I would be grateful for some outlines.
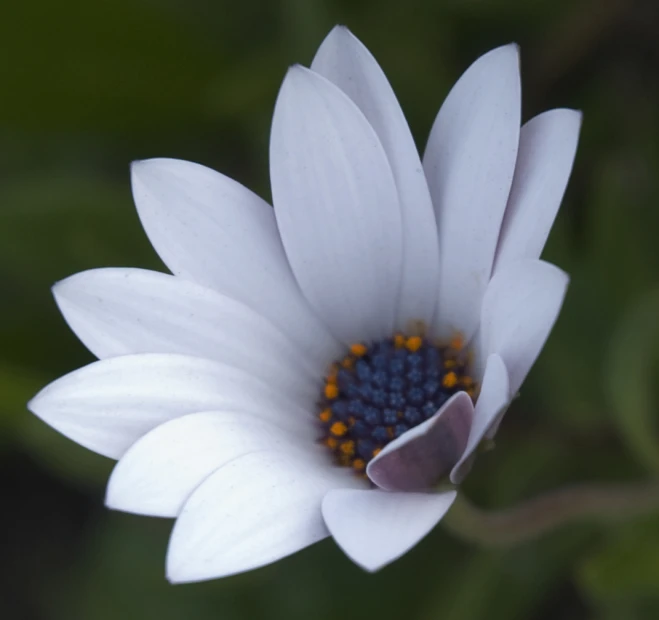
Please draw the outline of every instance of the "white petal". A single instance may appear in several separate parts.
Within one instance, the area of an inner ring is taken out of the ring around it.
[[[569,279],[566,273],[553,265],[539,260],[523,260],[507,265],[494,275],[483,299],[480,340],[481,356],[483,360],[493,353],[500,354],[508,371],[511,395],[516,393],[539,354],[556,320],[564,299]]]
[[[440,264],[439,299],[437,317],[439,334],[446,337],[457,330],[469,338],[478,326],[478,310],[491,273],[501,223],[512,182],[519,140],[520,122],[520,86],[518,48],[513,44],[489,52],[476,61],[456,83],[441,108],[431,131],[424,159],[424,167],[435,209],[439,233]]]
[[[318,434],[317,429],[301,420],[297,429],[287,429],[245,412],[217,411],[190,414],[162,424],[137,441],[126,453],[115,467],[108,483],[106,503],[110,508],[141,514],[166,517],[176,517],[186,500],[198,485],[215,470],[232,460],[250,452],[269,450],[295,454],[323,450],[315,441]]]
[[[501,357],[495,353],[488,357],[484,376],[479,396],[475,406],[473,419],[466,447],[462,455],[451,471],[450,478],[454,484],[460,484],[468,472],[472,455],[488,431],[508,405],[511,398],[507,369]]]
[[[309,370],[300,351],[268,321],[244,305],[209,289],[173,276],[139,269],[98,269],[77,274],[58,283],[53,289],[56,300],[65,318],[80,340],[99,358],[138,353],[180,353],[214,359],[246,371],[272,384],[297,394],[313,395],[315,390]]]
[[[29,402],[29,409],[48,424],[69,438],[89,449],[112,458],[118,458],[139,438],[157,426],[171,419],[193,412],[223,409],[257,415],[285,428],[295,429],[299,425],[313,425],[312,417],[303,409],[246,372],[209,360],[178,355],[143,354],[117,357],[94,363],[73,372],[48,385]]]
[[[458,392],[443,405],[434,416],[408,431],[388,444],[384,448],[367,466],[367,475],[379,488],[389,491],[416,491],[431,488],[449,471],[465,449],[472,424],[474,409],[471,399],[465,392]]]
[[[367,571],[375,571],[399,558],[419,542],[441,519],[449,509],[457,494],[455,490],[439,493],[397,493],[375,490],[359,490],[339,489],[328,492],[323,501],[322,512],[327,526],[336,542],[353,561]]]
[[[256,452],[234,459],[212,474],[193,493],[185,505],[173,529],[167,556],[167,578],[176,583],[198,581],[221,577],[253,569],[273,562],[297,551],[327,536],[321,513],[321,500],[329,489],[353,485],[355,479],[349,472],[328,466],[322,467],[294,456],[268,452]]]
[[[336,336],[346,343],[380,339],[392,333],[399,290],[402,255],[401,219],[395,183],[384,151],[373,129],[353,102],[332,83],[310,70],[297,66],[290,69],[282,85],[275,108],[271,135],[270,164],[275,213],[285,249],[293,271],[306,298]]]
[[[384,73],[368,49],[344,26],[336,26],[322,43],[310,68],[327,78],[345,92],[360,109],[376,132],[386,153],[394,175],[401,206],[403,233],[403,263],[397,327],[403,330],[408,329],[410,320],[422,321],[428,326],[433,318],[437,297],[437,282],[439,275],[439,259],[435,217],[429,191],[417,149],[402,110]]]
[[[272,207],[242,185],[219,173],[195,163],[170,159],[154,159],[134,163],[131,169],[133,193],[138,212],[148,236],[161,258],[173,273],[213,289],[243,303],[271,321],[300,346],[323,364],[327,364],[328,353],[339,355],[338,344],[312,312],[298,288],[283,250]]]
[[[495,268],[499,269],[507,263],[524,258],[536,259],[540,256],[559,208],[568,182],[576,152],[582,116],[578,111],[566,109],[555,109],[536,116],[521,128],[519,152],[512,186],[502,226],[497,252]]]

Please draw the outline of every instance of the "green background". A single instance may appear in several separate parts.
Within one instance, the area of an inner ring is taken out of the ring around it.
[[[624,0],[381,0],[363,1],[279,0],[270,2],[193,0],[26,0],[3,5],[0,15],[0,572],[0,617],[4,619],[335,619],[405,618],[459,620],[501,618],[634,620],[659,618],[659,519],[657,515],[611,527],[585,523],[566,526],[537,541],[507,550],[481,550],[453,538],[439,528],[403,559],[374,576],[361,572],[328,540],[271,566],[244,575],[199,585],[171,586],[164,581],[164,558],[171,522],[112,513],[103,508],[104,483],[113,463],[64,439],[26,411],[25,402],[45,383],[92,360],[59,316],[49,290],[53,282],[77,271],[100,266],[135,266],[162,269],[139,224],[130,196],[128,163],[152,155],[191,159],[223,171],[268,198],[267,148],[273,102],[288,64],[309,63],[318,44],[335,23],[347,24],[376,55],[398,93],[420,148],[441,102],[454,80],[482,52],[513,40],[521,44],[524,119],[556,105],[583,109],[584,125],[573,177],[544,256],[573,276],[566,303],[552,337],[502,427],[495,450],[480,459],[465,487],[470,497],[483,507],[502,507],[569,482],[645,480],[659,473],[656,385],[659,340],[659,2]]]

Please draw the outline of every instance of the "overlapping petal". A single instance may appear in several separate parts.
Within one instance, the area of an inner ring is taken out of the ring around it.
[[[476,61],[457,82],[442,105],[431,131],[423,162],[436,214],[439,236],[440,267],[439,300],[436,324],[443,337],[460,330],[468,339],[477,329],[481,301],[491,274],[501,223],[511,187],[519,142],[521,104],[518,49],[514,44],[490,51]]]
[[[510,394],[515,395],[539,354],[558,316],[566,291],[569,279],[565,272],[544,261],[527,259],[508,264],[494,275],[483,298],[480,340],[481,357],[486,360],[490,354],[495,353],[501,357],[508,372]]]
[[[384,73],[368,49],[344,26],[336,26],[322,43],[311,65],[311,69],[327,78],[347,94],[363,113],[377,134],[388,158],[395,179],[402,212],[403,252],[402,280],[399,302],[397,328],[408,329],[410,320],[419,320],[429,325],[434,315],[439,271],[439,260],[435,218],[429,191],[417,149],[400,105]]]
[[[385,446],[379,454],[368,463],[367,470],[368,478],[382,489],[389,491],[416,491],[430,488],[449,472],[466,447],[474,414],[474,408],[470,397],[464,392],[458,392],[447,401],[434,416],[405,433]]]
[[[375,571],[396,560],[420,541],[445,515],[458,494],[454,491],[431,493],[402,493],[373,490],[338,489],[328,492],[323,501],[322,508],[323,517],[335,541],[353,561],[367,571]]]
[[[205,580],[238,573],[272,563],[329,535],[321,514],[321,500],[330,489],[364,485],[344,470],[336,469],[291,455],[263,451],[244,455],[228,463],[213,473],[192,493],[174,526],[167,556],[167,575],[169,580],[176,583]]]
[[[275,324],[322,367],[334,355],[338,355],[339,345],[306,303],[292,274],[282,246],[272,207],[252,192],[232,179],[197,163],[169,159],[154,159],[133,163],[131,170],[133,193],[138,212],[151,243],[170,270],[177,275],[213,289],[245,304]]]
[[[89,449],[112,458],[120,458],[132,444],[152,429],[169,420],[193,412],[215,410],[228,410],[256,415],[292,432],[299,427],[312,424],[308,411],[249,373],[214,361],[180,355],[144,354],[123,356],[96,362],[62,377],[44,388],[28,404],[30,410],[59,432]]]
[[[521,259],[537,259],[541,254],[563,197],[570,175],[576,151],[582,117],[580,112],[567,109],[555,109],[536,116],[521,128],[519,152],[512,186],[499,238],[495,269],[500,269],[510,262]]]
[[[266,450],[299,455],[301,460],[311,457],[310,452],[319,452],[324,449],[314,443],[317,433],[313,424],[305,424],[303,419],[298,419],[298,425],[276,423],[246,412],[225,410],[189,414],[162,424],[137,441],[126,453],[115,467],[109,480],[105,503],[111,508],[134,513],[172,518],[178,515],[184,503],[197,486],[216,469],[238,457],[251,452]]]
[[[69,325],[84,344],[99,358],[138,353],[179,353],[213,359],[241,369],[290,393],[312,398],[316,395],[315,378],[305,361],[304,352],[296,347],[268,321],[246,306],[214,291],[173,276],[139,269],[108,269],[83,272],[59,282],[54,288],[55,298]]]
[[[297,280],[308,301],[337,337],[347,343],[380,339],[392,334],[397,306],[402,262],[401,216],[395,182],[384,150],[374,130],[354,103],[340,89],[315,72],[297,66],[290,69],[281,87],[274,112],[270,148],[270,167],[275,213],[286,253]]]
[[[466,446],[460,458],[453,468],[450,474],[451,483],[457,484],[461,483],[469,471],[473,454],[488,431],[505,410],[509,403],[512,396],[509,389],[508,373],[502,358],[498,354],[493,354],[488,357],[480,393],[474,409],[474,414]]]

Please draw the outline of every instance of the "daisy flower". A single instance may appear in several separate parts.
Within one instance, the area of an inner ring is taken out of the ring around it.
[[[109,480],[106,502],[110,508],[146,515],[176,518],[167,555],[167,577],[175,583],[222,577],[271,563],[330,535],[347,555],[365,570],[374,571],[403,555],[431,530],[448,511],[482,441],[493,436],[506,409],[541,350],[562,305],[568,279],[564,272],[539,258],[565,190],[575,153],[582,115],[566,108],[549,111],[521,126],[518,46],[498,47],[478,59],[456,83],[437,114],[422,162],[393,90],[371,53],[346,29],[338,26],[324,39],[309,69],[296,65],[287,72],[277,99],[271,133],[269,162],[274,209],[239,183],[198,164],[168,159],[145,160],[132,165],[132,188],[138,212],[150,241],[173,275],[137,269],[99,268],[72,276],[54,285],[56,302],[72,330],[99,360],[48,385],[28,404],[31,410],[52,427],[87,448],[118,461]]]

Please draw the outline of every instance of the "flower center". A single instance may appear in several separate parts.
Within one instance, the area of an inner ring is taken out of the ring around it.
[[[456,336],[448,343],[438,343],[427,337],[397,334],[391,338],[369,344],[359,343],[351,345],[347,355],[333,364],[326,378],[318,416],[323,428],[321,442],[331,450],[338,464],[351,467],[360,474],[364,471],[368,462],[374,457],[391,441],[434,415],[450,396],[463,389],[474,399],[476,385],[468,371],[470,354],[464,349],[462,337]]]

